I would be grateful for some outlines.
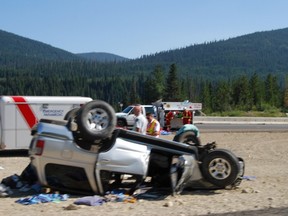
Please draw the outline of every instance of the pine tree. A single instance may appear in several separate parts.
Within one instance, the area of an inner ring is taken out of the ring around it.
[[[226,81],[221,81],[214,87],[213,92],[213,98],[212,103],[213,111],[219,112],[223,112],[231,110],[231,91],[230,87]]]
[[[156,101],[160,99],[163,99],[165,87],[165,79],[163,70],[161,66],[159,65],[157,65],[150,75],[150,76],[147,77],[145,84],[145,99],[146,103],[150,103],[149,104]]]
[[[138,94],[137,91],[137,82],[134,76],[132,79],[131,85],[131,89],[130,93],[131,91],[130,98],[130,104],[135,104],[140,103],[140,99]]]
[[[276,77],[271,75],[272,74],[268,74],[266,79],[265,82],[265,99],[266,103],[273,107],[277,107],[280,106],[281,102],[280,101],[280,91],[279,87],[277,83],[277,79]]]
[[[250,89],[250,93],[252,102],[252,106],[255,106],[257,110],[261,110],[262,108],[263,99],[264,95],[264,89],[262,87],[261,83],[259,79],[259,77],[255,72],[252,77],[250,79],[249,83]]]
[[[166,81],[165,94],[165,101],[180,101],[181,99],[180,90],[180,86],[177,71],[176,65],[175,64],[171,64],[170,67]]]
[[[286,75],[285,84],[284,97],[283,106],[287,111],[288,109],[288,78]]]
[[[233,86],[232,100],[234,101],[234,106],[238,109],[247,111],[252,109],[252,102],[250,94],[249,82],[247,78],[247,76],[241,76],[240,78],[235,80]]]
[[[211,82],[205,81],[207,82],[204,82],[203,90],[202,94],[202,98],[203,112],[208,113],[212,112],[212,86]]]

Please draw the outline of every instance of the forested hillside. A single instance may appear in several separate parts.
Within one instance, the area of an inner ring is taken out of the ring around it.
[[[288,95],[286,78],[288,71],[288,28],[265,32],[259,32],[230,39],[189,46],[175,50],[171,50],[151,55],[145,55],[138,59],[124,61],[102,62],[90,60],[45,44],[2,31],[0,31],[0,95],[67,95],[88,96],[93,98],[106,100],[116,108],[120,101],[125,105],[133,103],[150,103],[158,99],[169,100],[189,100],[193,102],[202,102],[204,111],[208,113],[236,110],[264,110],[275,108],[286,111],[288,104]]]
[[[185,74],[192,74],[196,76],[201,76],[205,78],[221,79],[245,74],[250,76],[254,73],[265,76],[269,73],[280,75],[287,74],[288,70],[288,28],[284,29],[255,33],[221,41],[209,42],[204,44],[194,45],[179,49],[167,51],[148,56],[145,56],[137,61],[138,64],[150,64],[152,65],[159,64],[168,66],[172,63],[176,63],[180,71]]]
[[[101,52],[92,52],[90,53],[80,53],[76,55],[83,58],[84,58],[88,60],[102,62],[118,62],[130,60],[127,58],[125,58],[121,56],[113,54]]]
[[[17,66],[18,67],[25,67],[37,63],[37,64],[42,63],[48,61],[56,61],[54,60],[69,61],[79,59],[76,55],[40,42],[26,38],[10,33],[0,30],[0,67],[6,66],[13,67]]]

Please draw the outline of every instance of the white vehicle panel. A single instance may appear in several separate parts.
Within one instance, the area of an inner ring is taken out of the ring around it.
[[[146,176],[148,168],[148,166],[150,151],[147,146],[126,141],[120,138],[117,138],[115,143],[109,151],[105,152],[101,152],[98,157],[96,168],[98,173],[102,170],[132,174]]]

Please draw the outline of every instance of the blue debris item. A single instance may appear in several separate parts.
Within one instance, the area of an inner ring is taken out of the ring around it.
[[[247,180],[251,181],[256,180],[256,176],[243,176],[242,178],[243,180]]]
[[[106,202],[106,200],[102,197],[95,195],[93,196],[86,196],[78,199],[74,201],[74,204],[79,205],[97,206],[99,206]]]
[[[172,133],[170,132],[163,130],[159,133],[162,135],[170,135]]]
[[[15,201],[17,203],[19,203],[25,205],[37,204],[41,203],[54,202],[64,201],[68,200],[69,196],[66,194],[39,194],[34,196],[23,198],[21,198]]]

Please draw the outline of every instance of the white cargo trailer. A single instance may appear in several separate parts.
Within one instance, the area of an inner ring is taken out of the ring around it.
[[[70,96],[0,96],[0,149],[28,149],[30,142],[32,138],[31,133],[31,129],[40,119],[44,118],[46,119],[63,120],[66,114],[71,110],[75,108],[79,108],[83,104],[92,100],[93,99],[88,97]]]

